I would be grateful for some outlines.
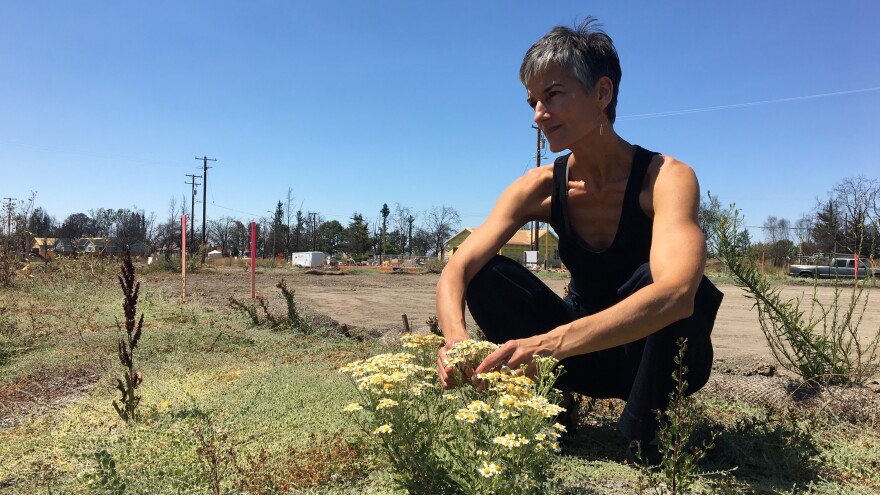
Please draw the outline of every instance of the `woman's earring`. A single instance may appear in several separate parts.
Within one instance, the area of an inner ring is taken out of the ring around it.
[[[600,135],[601,137],[604,133],[603,131],[604,129],[604,124],[600,124]]]

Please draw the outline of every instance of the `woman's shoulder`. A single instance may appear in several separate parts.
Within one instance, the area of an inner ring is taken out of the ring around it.
[[[653,218],[658,199],[685,196],[699,202],[699,184],[694,170],[687,164],[669,155],[655,154],[648,165],[639,200],[641,208],[648,216]]]
[[[692,167],[685,163],[671,156],[657,153],[653,155],[646,172],[645,186],[652,189],[656,185],[658,180],[662,182],[696,181],[696,175]]]
[[[525,196],[531,196],[535,194],[548,195],[552,192],[553,172],[553,163],[530,169],[512,183],[509,189]]]

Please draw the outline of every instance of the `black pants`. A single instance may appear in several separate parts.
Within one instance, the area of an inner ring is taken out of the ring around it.
[[[689,394],[703,388],[710,374],[713,356],[710,334],[723,294],[704,277],[697,292],[694,315],[670,325],[643,339],[621,346],[568,358],[562,361],[564,373],[557,381],[557,388],[582,394],[595,398],[617,398],[625,400],[626,404],[619,422],[619,429],[628,440],[651,441],[658,426],[654,410],[665,410],[675,383],[672,378],[678,337],[688,338],[685,361]],[[512,260],[499,255],[490,260],[484,268],[476,274],[467,289],[467,305],[474,319],[489,340],[498,343],[544,333],[588,314],[574,295],[562,299],[525,268]],[[638,268],[629,280],[617,291],[621,299],[652,283],[650,268],[647,263]]]

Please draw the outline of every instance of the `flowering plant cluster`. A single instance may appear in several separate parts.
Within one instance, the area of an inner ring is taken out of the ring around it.
[[[453,366],[456,382],[464,385],[452,390],[443,390],[437,375],[436,364],[437,349],[444,344],[443,338],[433,335],[406,335],[401,338],[405,352],[383,354],[350,363],[340,370],[352,378],[360,393],[361,401],[343,408],[378,444],[390,459],[397,482],[411,493],[488,494],[531,494],[541,492],[554,453],[559,451],[559,437],[566,429],[554,420],[564,409],[558,405],[562,395],[552,386],[561,369],[554,358],[535,356],[532,376],[526,376],[524,368],[516,371],[503,366],[500,370],[479,374],[480,387],[465,379],[462,370],[475,368],[497,346],[489,342],[468,340],[459,343],[447,352],[447,366]]]

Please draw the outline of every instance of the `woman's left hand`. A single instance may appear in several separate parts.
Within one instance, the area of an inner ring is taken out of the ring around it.
[[[479,382],[478,374],[496,370],[504,365],[513,370],[519,370],[522,365],[526,365],[527,373],[533,369],[533,359],[535,355],[550,356],[553,350],[546,345],[547,334],[543,334],[523,339],[511,340],[503,344],[484,359],[474,372],[472,379],[475,383]]]

